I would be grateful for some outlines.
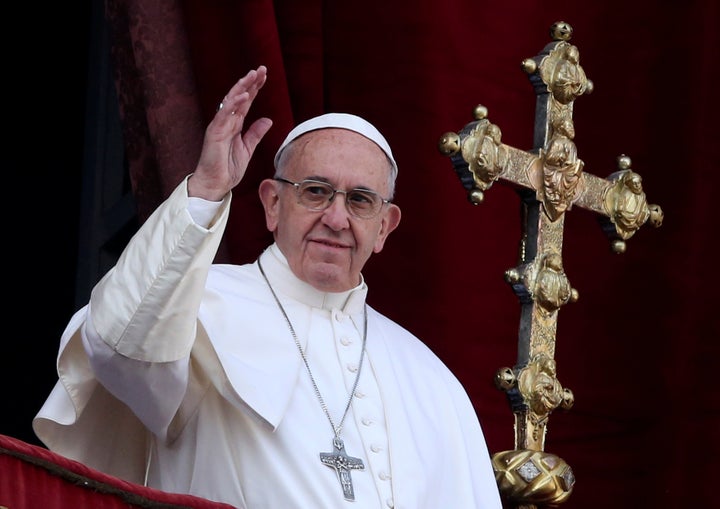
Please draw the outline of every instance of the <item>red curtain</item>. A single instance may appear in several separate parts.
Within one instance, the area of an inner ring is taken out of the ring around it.
[[[720,407],[714,367],[720,353],[713,252],[717,234],[713,198],[720,187],[716,148],[720,40],[716,26],[720,13],[715,0],[590,2],[526,0],[507,2],[464,0],[396,2],[389,0],[338,1],[302,0],[206,1],[202,2],[106,0],[127,153],[141,217],[145,217],[196,164],[204,128],[227,89],[249,69],[263,63],[269,67],[269,79],[251,114],[271,117],[276,124],[259,147],[246,178],[235,191],[231,218],[219,259],[239,263],[253,260],[269,240],[256,190],[259,181],[272,175],[272,156],[289,128],[307,117],[329,111],[355,112],[374,122],[390,141],[400,168],[396,202],[403,209],[403,221],[382,253],[371,260],[365,271],[371,304],[418,335],[454,370],[471,395],[493,453],[513,448],[513,419],[504,395],[492,385],[496,369],[516,363],[519,308],[517,299],[503,279],[504,270],[515,266],[520,232],[519,200],[511,187],[495,184],[479,207],[470,205],[448,159],[439,154],[436,143],[445,131],[458,131],[472,120],[473,108],[480,102],[489,108],[489,118],[502,129],[504,144],[532,149],[535,95],[519,63],[539,53],[550,40],[549,28],[556,20],[571,23],[582,64],[595,89],[575,102],[576,145],[587,172],[604,177],[616,170],[616,157],[626,153],[642,179],[649,202],[662,205],[666,219],[659,230],[646,225],[629,241],[626,254],[614,255],[593,214],[576,208],[566,214],[563,259],[566,273],[581,299],[561,309],[557,337],[558,379],[575,393],[575,406],[568,412],[556,411],[549,421],[546,449],[571,464],[578,481],[566,508],[703,507],[714,500]]]

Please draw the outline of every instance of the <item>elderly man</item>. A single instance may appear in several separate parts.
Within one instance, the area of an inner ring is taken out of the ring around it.
[[[366,304],[367,287],[361,272],[371,254],[381,251],[388,236],[400,224],[401,210],[392,201],[397,167],[387,140],[369,123],[351,114],[327,114],[304,122],[291,131],[275,156],[276,176],[260,183],[259,194],[274,241],[254,263],[238,266],[212,263],[227,221],[233,187],[241,181],[254,150],[271,125],[269,118],[258,119],[243,134],[243,122],[266,77],[265,67],[251,71],[231,88],[207,130],[197,167],[143,225],[115,265],[95,287],[89,303],[74,315],[62,336],[58,364],[59,382],[34,421],[35,431],[50,449],[122,478],[167,491],[191,494],[245,508],[501,508],[483,432],[469,400],[458,380],[419,339]]]

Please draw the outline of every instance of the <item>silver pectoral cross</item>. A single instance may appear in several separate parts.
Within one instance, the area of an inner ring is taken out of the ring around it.
[[[354,501],[355,499],[350,470],[354,469],[363,470],[364,466],[362,459],[348,456],[345,451],[344,442],[338,437],[333,438],[333,447],[334,449],[332,453],[320,453],[320,459],[322,463],[335,469],[342,488],[345,500]]]

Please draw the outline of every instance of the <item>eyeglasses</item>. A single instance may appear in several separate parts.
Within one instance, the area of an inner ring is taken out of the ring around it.
[[[367,189],[357,188],[346,191],[333,188],[329,183],[310,179],[306,179],[300,182],[295,182],[276,176],[274,180],[292,185],[295,189],[299,203],[310,210],[321,211],[328,208],[338,193],[343,193],[345,197],[345,203],[351,215],[361,219],[370,219],[376,216],[385,204],[390,204],[390,200],[382,198],[378,193]]]

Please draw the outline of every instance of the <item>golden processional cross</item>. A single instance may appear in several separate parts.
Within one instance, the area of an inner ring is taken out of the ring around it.
[[[475,108],[475,119],[458,133],[450,132],[443,135],[438,144],[441,153],[449,156],[472,204],[481,203],[487,190],[498,180],[514,185],[522,200],[523,226],[518,266],[506,271],[505,278],[519,299],[521,307],[517,362],[514,368],[501,368],[496,375],[496,386],[505,391],[515,418],[515,450],[493,454],[493,466],[502,498],[514,507],[524,509],[557,505],[569,497],[575,481],[573,471],[563,459],[543,451],[549,415],[558,407],[569,409],[573,403],[573,392],[562,387],[556,375],[555,342],[558,311],[565,303],[577,301],[578,295],[563,271],[562,252],[564,214],[574,206],[596,212],[615,253],[625,252],[627,240],[646,222],[658,228],[662,223],[663,213],[659,206],[647,204],[640,175],[630,169],[630,157],[618,156],[618,169],[604,179],[584,172],[584,162],[578,158],[574,141],[573,105],[576,98],[592,91],[593,85],[580,65],[578,48],[569,43],[573,30],[568,23],[556,22],[550,29],[552,40],[536,57],[523,61],[522,68],[528,75],[537,95],[533,151],[523,151],[501,143],[501,129],[488,120],[486,107]]]

